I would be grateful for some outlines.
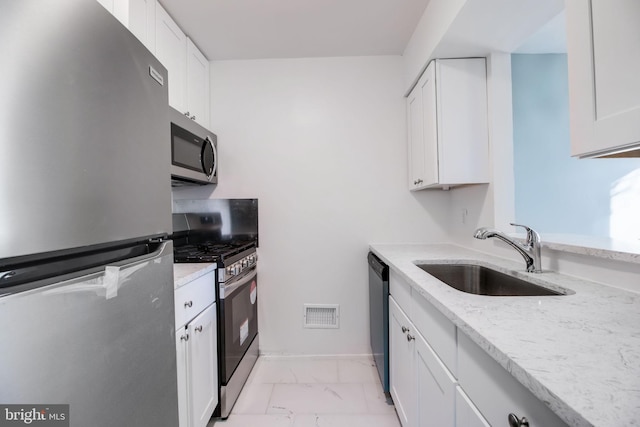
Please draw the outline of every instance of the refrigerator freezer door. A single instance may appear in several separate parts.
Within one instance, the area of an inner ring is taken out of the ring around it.
[[[95,273],[32,290],[0,298],[0,343],[0,401],[4,404],[69,404],[70,427],[140,426],[177,427],[178,421],[174,309],[172,274],[172,243],[167,241],[156,253],[115,264]]]
[[[37,0],[3,1],[0,16],[0,55],[2,59],[2,77],[0,81],[0,229],[0,259],[127,240],[171,232],[170,143],[166,70],[140,42],[96,1],[78,0],[41,1]]]

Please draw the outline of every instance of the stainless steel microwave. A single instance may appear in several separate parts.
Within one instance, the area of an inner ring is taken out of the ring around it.
[[[217,147],[217,136],[178,111],[170,107],[171,133],[171,174],[172,186],[217,184],[217,168],[218,164]]]

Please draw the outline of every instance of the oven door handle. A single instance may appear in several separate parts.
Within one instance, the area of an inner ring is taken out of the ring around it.
[[[223,293],[219,298],[228,298],[232,296],[236,292],[244,285],[251,281],[251,280],[257,276],[257,268],[253,267],[252,271],[237,281],[229,285],[225,285]]]

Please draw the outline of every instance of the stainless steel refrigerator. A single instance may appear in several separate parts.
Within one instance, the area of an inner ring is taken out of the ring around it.
[[[172,244],[164,238],[171,232],[170,165],[167,72],[154,56],[95,0],[0,0],[0,215],[0,405],[22,405],[25,412],[33,405],[68,405],[68,425],[79,427],[124,426],[178,426],[176,372]]]

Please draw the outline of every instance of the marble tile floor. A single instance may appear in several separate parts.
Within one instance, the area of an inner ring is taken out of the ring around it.
[[[371,357],[322,358],[260,357],[257,362],[240,396],[227,420],[220,420],[210,423],[208,427],[401,427],[392,403],[388,403],[383,393],[374,363]]]

